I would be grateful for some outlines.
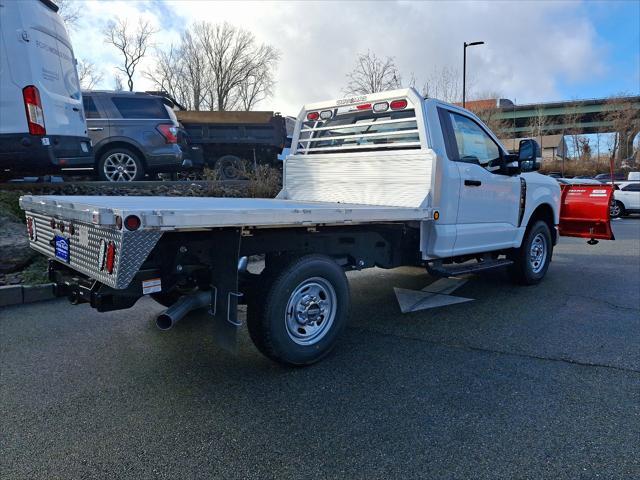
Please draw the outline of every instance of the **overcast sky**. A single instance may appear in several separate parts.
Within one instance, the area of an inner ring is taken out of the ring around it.
[[[446,66],[462,71],[462,43],[481,40],[487,44],[468,49],[468,70],[475,93],[496,92],[519,103],[609,96],[621,92],[640,95],[640,4],[637,0],[596,2],[562,1],[511,2],[491,1],[414,2],[410,1],[244,2],[189,1],[185,0],[109,1],[83,1],[82,18],[71,34],[76,57],[95,62],[105,74],[100,88],[113,88],[114,65],[119,61],[116,50],[104,43],[100,32],[107,22],[118,14],[136,23],[138,17],[149,18],[160,32],[154,37],[159,49],[178,41],[182,30],[194,21],[227,22],[253,32],[259,41],[269,43],[280,50],[282,57],[277,70],[275,95],[257,107],[294,115],[304,103],[341,97],[346,81],[345,75],[353,66],[357,53],[370,50],[380,56],[392,56],[406,79],[412,72],[419,82]],[[135,90],[144,90],[152,87],[141,75],[136,75]]]

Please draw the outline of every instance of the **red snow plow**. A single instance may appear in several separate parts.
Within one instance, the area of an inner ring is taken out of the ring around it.
[[[561,185],[561,201],[559,231],[561,236],[588,238],[591,245],[598,243],[597,239],[614,240],[614,236],[610,224],[610,206],[613,195],[613,187],[609,185]]]

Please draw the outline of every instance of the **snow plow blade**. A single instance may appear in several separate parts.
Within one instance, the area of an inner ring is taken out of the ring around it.
[[[561,236],[589,238],[589,244],[597,243],[596,239],[609,240],[615,240],[610,223],[610,206],[613,195],[613,188],[609,185],[561,185],[561,202],[559,232]]]

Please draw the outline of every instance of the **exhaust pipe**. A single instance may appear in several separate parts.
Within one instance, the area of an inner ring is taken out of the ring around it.
[[[211,291],[203,291],[190,295],[186,295],[181,297],[170,307],[157,317],[156,322],[157,327],[161,330],[169,330],[177,323],[189,313],[194,310],[202,308],[210,305],[211,299]]]

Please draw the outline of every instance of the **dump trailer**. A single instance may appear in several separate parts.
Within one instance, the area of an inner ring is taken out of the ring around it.
[[[168,309],[156,320],[160,329],[168,329],[193,309],[207,308],[211,317],[212,333],[218,343],[232,350],[241,324],[236,310],[239,303],[247,304],[246,324],[255,346],[269,358],[288,365],[309,365],[330,353],[347,322],[350,300],[346,271],[377,267],[387,269],[406,265],[426,268],[433,276],[448,277],[506,267],[515,283],[534,286],[546,275],[560,232],[592,240],[612,239],[608,214],[612,190],[606,186],[567,186],[562,193],[556,180],[539,174],[540,148],[534,140],[522,140],[518,154],[509,154],[494,135],[472,112],[432,99],[424,99],[411,88],[304,105],[297,119],[290,154],[285,160],[282,190],[275,199],[219,198],[23,196],[19,202],[26,213],[30,246],[50,258],[50,275],[56,294],[103,311],[126,309],[147,294]],[[264,269],[259,273],[246,271],[246,258],[255,255],[264,255]],[[568,206],[563,215],[561,200]]]
[[[189,143],[201,150],[204,164],[216,170],[221,180],[239,179],[245,169],[261,164],[276,166],[281,163],[277,157],[282,151],[287,140],[285,121],[283,117],[270,111],[180,111],[174,112],[187,133]]]

